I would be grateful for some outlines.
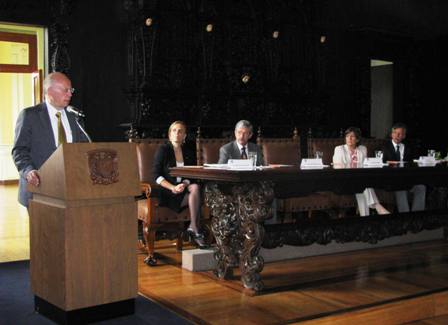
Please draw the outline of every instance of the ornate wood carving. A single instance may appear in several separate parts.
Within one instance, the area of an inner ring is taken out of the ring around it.
[[[51,4],[50,9],[51,7],[52,23],[49,28],[50,40],[50,64],[52,72],[56,71],[64,73],[68,75],[71,67],[71,61],[69,53],[68,38],[70,27],[68,23],[70,14],[71,14],[74,6],[73,0],[62,0]]]
[[[128,82],[127,93],[131,109],[131,124],[140,132],[151,133],[154,127],[167,124],[174,119],[183,119],[190,125],[233,125],[237,119],[248,118],[255,124],[270,123],[285,124],[285,113],[288,121],[303,121],[311,87],[309,80],[313,80],[312,55],[308,46],[312,41],[310,37],[312,5],[304,1],[266,1],[266,6],[259,2],[251,0],[226,2],[201,0],[181,1],[176,0],[150,1],[126,0],[123,5],[128,15],[128,37],[127,46],[128,68]]]
[[[105,185],[109,185],[118,182],[118,178],[119,174],[118,169],[118,158],[116,150],[108,149],[98,149],[87,152],[90,175],[93,184]]]
[[[227,185],[219,185],[215,183],[208,183],[205,192],[205,199],[213,215],[212,224],[212,230],[217,242],[217,251],[214,256],[217,261],[216,276],[220,278],[228,278],[233,274],[232,268],[239,265],[241,272],[243,285],[247,288],[259,291],[263,289],[264,285],[260,277],[264,262],[259,253],[260,246],[263,240],[264,233],[263,222],[272,215],[271,204],[274,196],[272,184],[268,182],[251,183]]]
[[[301,246],[310,245],[314,243],[325,245],[333,241],[340,243],[353,242],[365,242],[374,244],[381,240],[394,236],[398,236],[403,235],[409,232],[416,233],[425,230],[431,230],[443,227],[446,229],[448,225],[448,220],[446,211],[434,211],[416,212],[391,216],[374,216],[366,218],[350,218],[331,221],[324,223],[310,222],[294,225],[285,225],[270,228],[266,226],[267,230],[263,242],[262,247],[267,248],[273,248],[285,245]]]

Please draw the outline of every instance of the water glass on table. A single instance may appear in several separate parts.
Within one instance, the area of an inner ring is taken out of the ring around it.
[[[435,158],[435,150],[431,149],[427,151],[429,152],[428,153],[427,156],[433,158]]]
[[[252,160],[252,164],[254,170],[255,169],[257,165],[257,152],[248,152],[248,159]]]
[[[383,152],[380,150],[376,150],[375,153],[375,158],[381,158],[382,160],[383,156]]]
[[[322,159],[323,157],[323,152],[321,151],[315,151],[315,158],[318,159]]]

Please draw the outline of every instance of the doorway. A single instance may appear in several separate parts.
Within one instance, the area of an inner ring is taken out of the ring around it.
[[[14,140],[14,131],[15,123],[19,113],[23,108],[35,105],[39,103],[43,100],[42,93],[42,79],[45,71],[46,41],[46,32],[44,27],[12,24],[4,23],[0,23],[0,113],[2,117],[0,120],[0,182],[5,183],[18,179],[18,174],[11,157],[11,152]]]
[[[371,110],[370,123],[371,137],[378,138],[384,138],[388,136],[393,120],[393,100],[394,102],[393,93],[394,93],[393,84],[394,74],[393,76],[394,63],[391,61],[386,61],[373,59],[370,60],[371,82]]]

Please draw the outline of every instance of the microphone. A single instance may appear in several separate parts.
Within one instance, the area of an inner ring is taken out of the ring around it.
[[[73,106],[70,105],[66,107],[67,111],[73,113],[78,117],[80,117],[84,118],[87,116],[79,110]]]

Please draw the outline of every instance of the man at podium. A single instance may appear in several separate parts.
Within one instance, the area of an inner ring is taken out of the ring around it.
[[[88,142],[88,138],[83,132],[78,124],[74,113],[68,112],[66,108],[69,104],[74,91],[70,79],[64,74],[59,72],[55,72],[48,75],[45,79],[43,83],[45,102],[32,107],[26,108],[21,111],[16,123],[14,145],[12,151],[13,160],[20,174],[19,187],[19,202],[23,205],[27,207],[32,194],[27,191],[27,183],[37,186],[39,186],[40,180],[38,170],[41,166],[57,148],[61,143],[84,142]]]

